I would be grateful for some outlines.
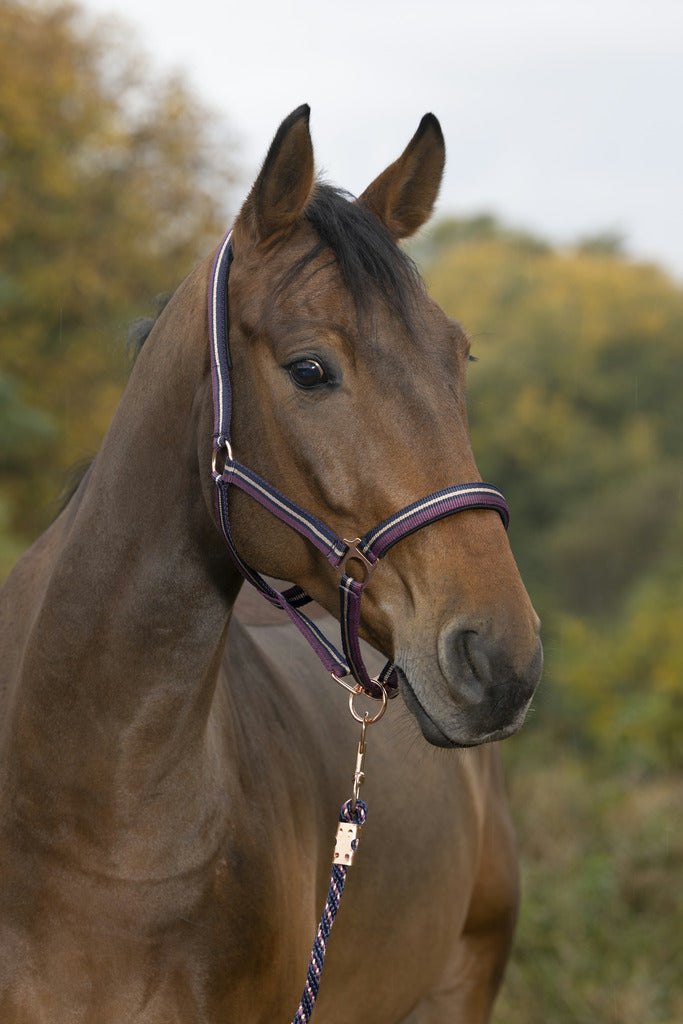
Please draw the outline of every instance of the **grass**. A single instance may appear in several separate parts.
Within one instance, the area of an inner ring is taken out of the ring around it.
[[[509,787],[520,850],[524,897],[513,955],[494,1017],[494,1024],[677,1024],[683,1021],[683,831],[681,819],[683,779],[672,775],[641,777],[623,768],[613,769],[596,755],[561,749],[547,737],[530,735],[535,727],[505,748]]]

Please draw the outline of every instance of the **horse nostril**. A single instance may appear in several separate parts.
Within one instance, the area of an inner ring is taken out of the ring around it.
[[[540,676],[542,661],[542,648],[535,632],[531,637],[524,634],[516,644],[508,637],[499,638],[485,631],[469,628],[456,621],[452,622],[441,631],[438,640],[438,661],[449,691],[456,700],[471,705],[494,702],[503,706],[520,704],[531,697]]]
[[[486,651],[486,645],[475,630],[464,630],[460,635],[458,643],[461,659],[478,682],[486,685],[492,681],[491,661]]]
[[[485,688],[490,679],[490,665],[482,647],[476,630],[463,629],[457,624],[453,623],[441,631],[438,642],[438,660],[443,675],[454,698],[459,699],[463,698],[470,703],[479,703],[485,696]]]

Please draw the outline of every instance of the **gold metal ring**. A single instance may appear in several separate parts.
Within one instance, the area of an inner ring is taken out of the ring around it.
[[[223,469],[224,469],[226,463],[234,461],[234,459],[231,445],[229,441],[225,440],[223,446],[220,448],[214,448],[212,456],[212,472],[215,476],[218,472],[218,456],[221,451],[225,451],[225,459]],[[222,469],[219,475],[222,475],[223,470]]]
[[[386,688],[377,678],[371,681],[375,683],[382,689],[381,706],[375,716],[370,716],[368,711],[363,716],[357,712],[354,706],[354,700],[358,693],[350,693],[349,698],[349,709],[354,719],[365,726],[373,724],[379,721],[385,713],[388,702],[388,696]],[[370,698],[373,699],[379,699],[381,698]]]

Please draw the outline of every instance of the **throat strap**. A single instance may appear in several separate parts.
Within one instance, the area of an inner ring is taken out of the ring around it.
[[[480,482],[460,484],[430,494],[395,513],[361,537],[354,540],[343,539],[320,519],[291,500],[253,471],[234,458],[230,438],[232,395],[230,376],[228,280],[233,254],[230,232],[219,247],[214,263],[209,290],[209,319],[214,405],[214,449],[212,473],[215,484],[217,518],[229,551],[240,573],[273,605],[282,608],[309,643],[329,673],[351,692],[362,692],[381,700],[384,692],[393,697],[398,692],[398,678],[392,662],[388,662],[377,678],[371,678],[363,662],[359,639],[362,595],[378,562],[398,541],[433,522],[467,509],[490,509],[498,513],[507,530],[510,512],[501,491],[492,485]],[[280,593],[242,559],[235,545],[230,526],[229,491],[233,485],[247,494],[280,520],[306,538],[340,573],[339,595],[342,654],[325,636],[315,623],[300,610],[312,599],[298,585]],[[355,562],[364,577],[359,580],[347,566]]]

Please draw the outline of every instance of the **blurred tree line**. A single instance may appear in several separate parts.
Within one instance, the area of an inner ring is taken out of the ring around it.
[[[510,537],[524,577],[543,618],[548,682],[539,699],[567,743],[607,743],[617,759],[653,767],[683,766],[683,426],[683,289],[657,267],[631,263],[622,255],[618,239],[601,235],[564,252],[485,217],[443,221],[422,241],[420,253],[432,294],[469,332],[476,361],[469,370],[468,397],[473,444],[483,476],[501,486],[513,510]]]
[[[417,249],[434,297],[467,328],[477,360],[469,369],[468,405],[473,443],[482,475],[502,487],[512,509],[510,538],[524,578],[542,619],[546,665],[539,693],[522,736],[503,746],[521,856],[524,897],[512,960],[494,1019],[502,1024],[673,1024],[683,1019],[683,987],[679,949],[683,925],[681,784],[683,715],[683,288],[658,268],[629,262],[615,237],[603,234],[563,251],[484,216],[438,223]]]
[[[115,23],[90,24],[75,5],[0,0],[0,529],[0,570],[45,526],[54,509],[49,507],[66,467],[98,446],[120,395],[128,369],[121,339],[132,319],[149,314],[154,296],[172,289],[215,241],[224,224],[228,186],[234,176],[225,154],[234,151],[221,124],[200,105],[178,77],[152,77],[124,27]]]

